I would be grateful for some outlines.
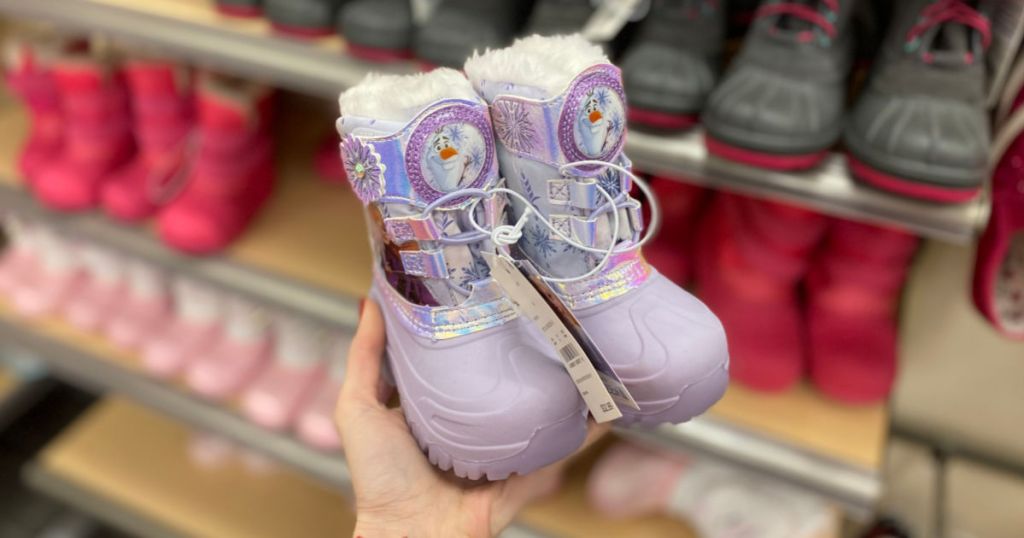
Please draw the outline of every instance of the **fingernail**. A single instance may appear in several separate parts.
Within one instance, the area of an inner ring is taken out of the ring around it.
[[[366,301],[366,298],[361,298],[359,302],[358,310],[358,314],[359,318],[361,318],[363,313]]]

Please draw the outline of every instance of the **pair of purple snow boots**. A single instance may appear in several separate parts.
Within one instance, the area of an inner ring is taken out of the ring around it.
[[[341,155],[353,190],[366,207],[376,263],[371,295],[382,307],[386,323],[389,363],[409,427],[432,463],[463,478],[497,480],[531,471],[563,459],[579,448],[587,433],[587,408],[553,346],[492,279],[484,253],[513,252],[534,264],[550,288],[572,312],[639,405],[639,410],[623,407],[620,424],[653,425],[684,422],[704,412],[722,396],[728,383],[728,352],[723,327],[708,307],[648,266],[639,249],[645,238],[641,203],[629,194],[636,177],[624,152],[627,107],[619,71],[598,47],[579,37],[532,37],[468,59],[464,74],[447,68],[408,76],[370,76],[340,96]]]

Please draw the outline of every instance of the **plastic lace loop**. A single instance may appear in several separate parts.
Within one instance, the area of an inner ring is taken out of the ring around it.
[[[834,39],[839,34],[834,22],[840,8],[839,0],[818,0],[818,6],[796,1],[786,1],[762,4],[754,14],[755,19],[784,15],[794,17],[806,21],[826,34],[829,39]],[[813,38],[813,33],[809,31],[799,33],[799,41],[806,42]]]

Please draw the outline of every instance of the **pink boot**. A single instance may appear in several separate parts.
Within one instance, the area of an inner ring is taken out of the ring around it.
[[[202,351],[186,371],[186,379],[190,388],[199,394],[209,398],[218,400],[231,397],[250,383],[269,362],[272,350],[272,340],[267,319],[254,305],[237,298],[229,301],[224,329],[219,337]]]
[[[324,451],[336,451],[341,449],[341,441],[334,418],[336,405],[344,378],[347,356],[351,341],[350,337],[339,337],[331,344],[329,363],[319,381],[319,385],[313,391],[312,396],[300,415],[296,425],[296,431],[299,437],[309,445]]]
[[[720,538],[814,538],[838,535],[835,515],[829,505],[818,497],[741,469],[726,466],[712,461],[651,450],[624,442],[610,448],[594,466],[587,484],[588,499],[600,512],[613,517],[635,517],[658,514],[669,515],[690,523],[700,536]]]
[[[57,159],[63,149],[63,122],[59,96],[50,65],[54,56],[60,49],[60,45],[48,43],[43,44],[25,40],[12,43],[8,50],[6,78],[9,87],[25,103],[30,119],[30,131],[19,155],[18,169],[28,184],[32,185],[39,171],[44,165]]]
[[[11,215],[6,215],[4,225],[5,236],[9,239],[9,244],[0,257],[0,296],[10,298],[15,291],[24,285],[29,276],[38,271],[41,263],[35,225],[25,223]]]
[[[222,250],[243,232],[271,193],[274,178],[270,135],[268,131],[271,105],[270,94],[266,88],[210,76],[200,84],[198,98],[199,146],[185,190],[157,217],[160,237],[171,246],[189,253],[205,254]]]
[[[65,122],[65,144],[60,156],[39,169],[38,177],[33,181],[33,188],[40,201],[51,208],[63,211],[79,211],[95,207],[99,200],[101,185],[111,172],[129,160],[134,152],[134,142],[131,135],[129,105],[122,75],[111,64],[83,54],[63,58],[56,63],[53,70],[60,93]]]
[[[804,322],[798,297],[798,284],[806,272],[812,252],[825,230],[826,220],[820,215],[790,206],[731,195],[720,195],[704,222],[698,242],[698,280],[701,298],[718,316],[726,330],[731,357],[730,372],[732,378],[758,390],[784,391],[800,379],[804,370]]]
[[[829,396],[848,403],[873,403],[888,397],[896,374],[897,334],[896,311],[909,263],[917,245],[917,238],[905,232],[846,221],[835,221],[832,225],[826,242],[807,278],[810,376],[819,389]]]
[[[50,230],[40,230],[39,244],[41,264],[36,272],[27,274],[21,285],[13,291],[12,298],[15,309],[24,316],[37,317],[48,315],[59,311],[72,295],[82,289],[85,282],[85,276],[78,255],[70,244]]]
[[[663,217],[660,230],[652,242],[644,247],[644,257],[664,275],[682,287],[688,283],[691,275],[691,265],[693,241],[697,222],[707,194],[703,188],[667,178],[652,178],[651,186],[657,195]]]
[[[326,182],[331,183],[346,184],[347,178],[341,159],[339,157],[339,150],[340,140],[338,135],[332,131],[323,141],[314,156],[314,166],[320,178]]]
[[[275,324],[275,340],[273,361],[246,390],[242,398],[242,408],[247,417],[253,422],[269,429],[280,430],[292,424],[312,393],[315,384],[324,374],[324,359],[328,353],[324,343],[324,336],[318,328],[303,320],[281,317]]]
[[[140,151],[132,162],[120,169],[103,185],[101,196],[103,206],[108,215],[124,221],[136,221],[150,217],[175,194],[175,189],[180,188],[187,174],[185,162],[187,151],[187,137],[193,128],[192,76],[188,68],[167,61],[145,60],[134,60],[127,63],[124,70],[131,95],[134,117],[134,131]]]
[[[124,299],[126,288],[125,284],[123,262],[113,254],[96,245],[80,244],[79,249],[83,267],[87,277],[82,288],[69,299],[62,309],[65,319],[72,325],[84,331],[98,331]]]
[[[992,150],[999,160],[992,175],[991,186],[992,205],[987,227],[978,244],[973,277],[973,297],[975,305],[985,318],[1002,334],[1010,338],[1024,340],[1024,105],[1024,88],[1008,84],[1005,96],[1009,117],[997,131]]]
[[[220,318],[223,311],[223,301],[221,297],[203,285],[181,278],[174,282],[172,291],[175,305],[175,316],[168,327],[145,344],[142,354],[144,367],[151,375],[161,378],[168,378],[176,376],[197,360],[199,355],[208,351],[216,342],[221,332]]]
[[[104,328],[105,333],[110,341],[121,348],[134,350],[153,339],[170,324],[172,319],[170,290],[164,276],[147,262],[128,261],[125,268],[126,291]]]

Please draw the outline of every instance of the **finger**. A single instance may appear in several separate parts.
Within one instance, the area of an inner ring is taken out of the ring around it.
[[[612,430],[612,422],[608,422],[601,424],[596,423],[591,417],[588,421],[588,429],[586,438],[574,455],[579,453],[585,450],[600,440]]]
[[[364,301],[363,310],[357,331],[350,347],[346,367],[345,379],[342,388],[339,403],[348,401],[359,400],[370,402],[381,402],[378,398],[378,387],[380,383],[382,362],[385,349],[385,330],[381,310],[375,301],[368,299]]]

